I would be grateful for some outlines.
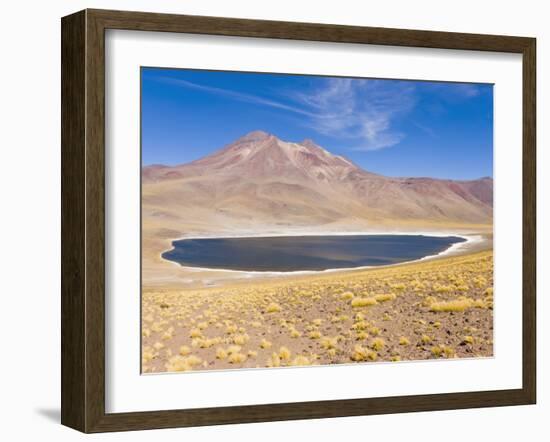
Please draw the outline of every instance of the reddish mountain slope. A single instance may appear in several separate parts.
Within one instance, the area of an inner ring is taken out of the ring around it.
[[[367,172],[343,157],[334,155],[309,140],[298,143],[285,142],[265,132],[255,131],[206,157],[190,163],[172,167],[157,165],[142,168],[144,222],[149,226],[169,232],[190,230],[251,229],[267,226],[295,227],[333,225],[352,227],[448,224],[472,225],[492,223],[492,207],[493,183],[491,178],[468,181],[442,180],[427,178],[391,178]]]

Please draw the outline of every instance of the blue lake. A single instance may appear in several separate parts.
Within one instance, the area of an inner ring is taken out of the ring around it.
[[[464,242],[464,238],[453,236],[441,237],[417,235],[389,235],[280,236],[272,237],[223,238],[186,239],[173,241],[173,249],[162,254],[163,258],[177,263],[183,266],[248,271],[268,271],[275,272],[306,271],[388,265],[415,260],[443,252],[455,243]]]

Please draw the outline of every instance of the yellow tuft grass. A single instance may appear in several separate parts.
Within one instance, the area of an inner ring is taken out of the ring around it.
[[[322,334],[317,330],[314,330],[308,333],[308,337],[311,339],[317,339],[321,338]]]
[[[353,324],[352,327],[355,330],[365,330],[369,327],[369,323],[367,321],[363,320],[359,321],[358,321]]]
[[[399,283],[391,285],[392,288],[396,290],[405,290],[406,286],[404,283]]]
[[[289,360],[291,357],[291,351],[286,347],[285,346],[281,346],[278,354],[281,360]]]
[[[202,333],[200,329],[196,328],[194,328],[190,330],[189,335],[192,338],[197,338],[202,337]]]
[[[481,299],[477,299],[473,300],[472,306],[476,308],[487,308],[487,303],[485,300]]]
[[[356,362],[369,360],[373,361],[377,359],[377,353],[367,348],[365,348],[360,345],[356,345],[353,350],[351,357],[352,361],[358,361]]]
[[[186,356],[190,354],[191,350],[187,345],[182,345],[179,350],[179,354],[182,356]]]
[[[215,338],[210,339],[206,338],[204,339],[200,339],[197,341],[199,349],[200,348],[209,348],[217,344],[219,344],[219,339]]]
[[[334,349],[337,347],[338,339],[337,337],[332,338],[327,336],[321,339],[320,343],[323,348],[328,350],[329,349]]]
[[[399,345],[405,346],[410,345],[410,342],[408,338],[404,336],[401,336],[399,339]]]
[[[237,333],[238,329],[239,328],[235,325],[230,325],[226,327],[226,333],[228,334],[232,334]]]
[[[189,371],[202,362],[202,359],[196,356],[192,355],[186,357],[178,356],[171,357],[166,365],[166,369],[169,371]]]
[[[261,339],[263,340],[260,343],[260,347],[263,349],[269,349],[272,345],[273,344],[269,341],[265,339]]]
[[[246,334],[239,334],[234,336],[233,339],[233,343],[237,345],[243,345],[247,343],[250,339],[249,335],[245,333]]]
[[[160,323],[156,322],[151,325],[151,330],[156,333],[160,332],[162,329],[162,325]]]
[[[378,336],[381,332],[381,331],[378,327],[374,326],[373,326],[368,329],[368,330],[370,334],[374,336]]]
[[[154,356],[153,352],[149,351],[143,351],[142,354],[142,364],[145,364],[151,361],[154,357]]]
[[[307,357],[299,355],[300,356],[296,356],[292,361],[290,365],[295,366],[304,366],[311,365],[311,362]]]
[[[455,355],[455,350],[452,348],[448,346],[442,346],[446,357],[449,358],[454,357]]]
[[[276,353],[272,353],[271,357],[266,361],[266,366],[271,367],[279,367],[281,364],[281,360],[278,354]]]
[[[436,298],[433,296],[427,296],[423,299],[422,303],[424,306],[429,307],[437,302],[437,298]]]
[[[168,362],[165,366],[166,370],[169,371],[189,371],[193,368],[190,364],[186,362],[186,359],[180,356],[175,356],[171,358],[170,358]]]
[[[193,366],[199,365],[202,361],[203,360],[199,357],[194,355],[190,355],[186,357],[186,358],[187,363]]]
[[[372,349],[376,351],[380,351],[385,345],[385,341],[381,338],[374,338],[371,344]]]
[[[279,304],[272,302],[266,308],[266,312],[271,313],[280,312],[281,310],[281,308]]]
[[[436,312],[461,312],[471,307],[472,307],[472,300],[467,298],[459,298],[459,299],[447,301],[436,302],[430,305],[430,310]]]
[[[453,291],[453,287],[452,286],[437,284],[435,284],[433,288],[438,293],[448,293]]]
[[[247,358],[248,357],[244,354],[240,353],[231,353],[228,358],[228,362],[232,364],[241,363],[245,362]]]
[[[226,358],[227,358],[228,355],[226,350],[220,347],[216,349],[216,358],[222,360]]]
[[[355,298],[351,301],[351,305],[353,308],[357,308],[375,305],[377,302],[375,298],[373,297],[367,297],[363,298]]]
[[[241,346],[237,345],[230,345],[227,350],[227,353],[230,354],[234,354],[240,352],[241,348]]]
[[[387,293],[389,294],[380,294],[375,296],[374,299],[378,302],[384,302],[396,299],[396,295],[391,293]]]
[[[440,345],[438,346],[433,346],[430,350],[432,355],[437,358],[445,356],[447,358],[451,358],[455,356],[455,352],[454,349],[448,346],[444,345]]]

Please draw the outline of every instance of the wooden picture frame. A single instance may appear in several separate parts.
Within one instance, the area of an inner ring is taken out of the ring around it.
[[[84,10],[62,19],[62,379],[62,424],[84,432],[99,432],[317,418],[530,404],[536,401],[536,151],[536,73],[535,68],[536,42],[534,38],[316,24],[100,10]],[[105,34],[106,29],[150,31],[297,40],[516,53],[523,56],[523,386],[519,389],[292,403],[108,414],[105,409],[105,186]]]

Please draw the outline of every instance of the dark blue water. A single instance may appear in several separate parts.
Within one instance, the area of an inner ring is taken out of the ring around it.
[[[423,257],[440,253],[455,243],[464,242],[463,238],[451,236],[447,237],[438,237],[415,235],[351,235],[349,236],[303,236],[191,239],[176,240],[172,243],[173,249],[162,254],[162,258],[178,263],[183,266],[248,271],[274,271],[279,272],[333,269],[388,265],[415,260]]]

